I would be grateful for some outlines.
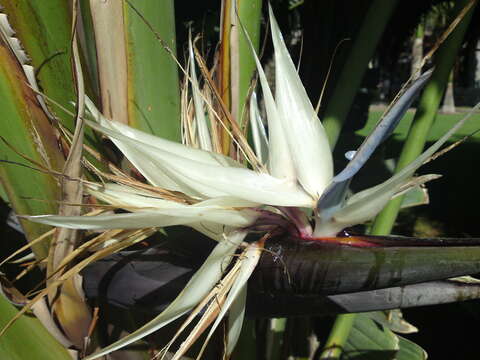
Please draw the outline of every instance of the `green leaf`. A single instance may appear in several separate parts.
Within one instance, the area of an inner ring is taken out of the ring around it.
[[[398,336],[399,340],[400,351],[397,353],[396,360],[425,360],[428,358],[427,354],[423,348],[411,341],[400,336]]]
[[[131,3],[135,6],[136,11],[128,4],[124,5],[127,59],[129,68],[128,77],[128,108],[130,125],[170,140],[180,140],[180,108],[178,68],[172,57],[176,55],[174,0],[137,0]],[[157,34],[169,50],[166,51],[156,37]]]
[[[76,99],[71,64],[71,12],[69,2],[61,0],[38,1],[20,0],[2,1],[3,10],[7,15],[10,23],[30,59],[35,70],[40,89],[50,98],[64,107],[71,108],[70,103]],[[69,130],[73,132],[75,126],[73,117],[67,114],[52,103],[51,108]],[[86,131],[86,142],[90,145],[96,144],[97,140],[91,129]]]
[[[393,332],[379,323],[373,320],[366,314],[359,314],[356,317],[348,339],[345,345],[344,352],[344,358],[351,360],[393,360],[399,349],[399,339]]]
[[[351,360],[427,360],[427,354],[420,346],[410,341],[395,334],[384,325],[386,321],[376,321],[370,316],[373,314],[377,317],[380,315],[386,318],[384,314],[377,312],[378,313],[365,313],[357,315],[348,340],[344,349],[344,358]]]
[[[55,200],[59,199],[59,187],[55,178],[39,171],[35,171],[24,166],[37,166],[22,158],[17,152],[23,154],[34,161],[49,169],[62,170],[64,159],[58,145],[54,130],[45,114],[39,105],[35,95],[28,85],[22,67],[4,41],[0,40],[0,103],[2,111],[1,134],[11,147],[7,146],[5,142],[0,142],[0,159],[6,161],[0,165],[0,178],[11,205],[18,214],[32,214],[55,213],[57,208]],[[36,238],[49,228],[22,221],[23,227],[29,240]],[[45,257],[47,253],[48,243],[44,243],[33,248],[38,256]]]
[[[238,62],[238,67],[235,68],[236,73],[232,76],[238,76],[238,109],[231,109],[238,114],[237,119],[243,119],[248,110],[245,107],[247,97],[251,85],[251,81],[256,67],[254,58],[244,32],[240,30],[238,32],[238,51],[232,54],[232,63],[236,65]],[[238,19],[242,24],[252,43],[254,48],[258,52],[260,41],[260,28],[261,16],[262,0],[237,0]],[[244,121],[239,121],[242,125]]]
[[[64,347],[53,338],[37,319],[23,314],[2,337],[0,343],[0,359],[17,360],[31,359],[33,353],[36,360],[71,360],[72,358]],[[6,299],[0,296],[0,328],[3,328],[10,319],[14,317],[17,311]]]

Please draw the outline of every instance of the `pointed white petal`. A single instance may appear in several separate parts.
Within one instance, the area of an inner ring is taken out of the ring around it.
[[[195,68],[195,60],[191,38],[189,36],[189,43],[190,71],[190,77],[192,86],[193,94],[193,99],[195,110],[195,119],[197,127],[198,136],[200,147],[202,150],[212,151],[212,146],[210,134],[207,124],[204,108],[204,101],[201,95],[199,87],[196,73]]]
[[[250,121],[252,132],[252,136],[256,155],[262,164],[266,164],[268,159],[268,142],[266,133],[265,128],[261,119],[260,112],[258,106],[257,97],[255,91],[251,94],[250,103]]]
[[[228,357],[230,357],[237,343],[241,333],[243,322],[245,315],[246,302],[247,292],[247,286],[244,286],[240,292],[237,297],[233,302],[230,308],[228,320],[227,345],[226,353]]]
[[[312,106],[291,59],[270,6],[269,11],[275,58],[276,99],[275,99],[285,135],[294,163],[298,179],[307,192],[318,199],[333,177],[333,162],[327,136]]]
[[[284,179],[279,179],[266,174],[255,172],[246,168],[230,167],[208,164],[201,161],[196,161],[182,156],[184,152],[180,151],[172,153],[135,140],[122,134],[91,122],[87,122],[91,127],[117,140],[132,147],[136,146],[138,150],[145,153],[145,158],[155,162],[158,166],[159,171],[163,171],[178,184],[182,184],[182,189],[192,189],[187,194],[196,196],[195,192],[206,198],[223,197],[221,196],[234,197],[262,204],[285,206],[312,207],[314,200],[295,184]]]
[[[296,181],[296,175],[292,157],[288,146],[285,146],[286,143],[284,131],[278,110],[276,105],[265,74],[259,59],[248,35],[240,21],[240,24],[251,49],[256,65],[263,94],[267,116],[269,137],[268,145],[269,153],[268,166],[269,172],[272,176],[289,180]]]
[[[86,98],[86,105],[93,117],[99,124],[108,129],[114,130],[140,143],[147,144],[155,148],[174,153],[178,153],[187,158],[193,160],[207,164],[240,167],[241,164],[229,157],[216,153],[188,147],[182,144],[161,138],[138,130],[121,123],[108,120],[96,108],[92,101]],[[128,153],[123,154],[128,157]]]
[[[131,213],[127,213],[108,215],[86,216],[59,216],[55,215],[25,216],[28,220],[49,225],[74,229],[96,230],[115,229],[136,229],[154,227],[164,227],[176,225],[188,225],[192,223],[209,222],[220,224],[223,226],[244,227],[251,225],[257,217],[257,212],[250,210],[230,210],[208,207],[203,208],[197,207],[187,207],[183,208],[172,208],[163,210],[141,211]]]
[[[245,253],[245,257],[242,261],[238,276],[235,280],[222,308],[218,315],[209,332],[205,344],[209,340],[234,301],[242,294],[246,295],[246,286],[247,282],[255,268],[261,256],[263,247],[259,247],[257,243],[252,243],[247,249]],[[233,344],[228,344],[229,348],[234,348],[236,341],[234,334],[232,334],[232,338],[228,339],[234,342]],[[241,323],[239,327],[241,328]]]
[[[101,185],[91,184],[86,184],[87,191],[98,199],[110,204],[122,208],[157,209],[180,208],[186,207],[185,205],[172,201],[165,200],[160,198],[155,194],[122,185],[111,183]]]
[[[225,268],[225,264],[230,261],[230,257],[234,252],[237,247],[243,240],[246,234],[243,232],[235,232],[226,239],[218,244],[201,267],[195,274],[177,297],[162,313],[139,329],[96,353],[87,357],[85,360],[93,360],[126,346],[156,331],[184,314],[190,310],[200,302],[220,279]]]
[[[89,193],[101,200],[113,205],[126,208],[132,207],[143,208],[163,209],[193,207],[206,207],[229,208],[255,207],[260,204],[241,199],[230,197],[219,197],[202,201],[192,205],[182,204],[174,201],[164,200],[157,195],[144,190],[136,189],[123,185],[111,183],[105,184],[87,184],[86,187]]]

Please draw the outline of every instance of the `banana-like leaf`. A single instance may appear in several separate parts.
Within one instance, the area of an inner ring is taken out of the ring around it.
[[[172,0],[164,1],[112,1],[90,0],[90,4],[96,43],[101,94],[102,109],[106,117],[163,137],[172,140],[180,141],[180,113],[179,82],[177,66],[173,58],[176,52],[174,20],[174,4]]]
[[[0,358],[11,360],[22,360],[32,358],[33,353],[36,360],[71,360],[72,358],[67,349],[62,345],[56,341],[37,319],[24,315],[3,335],[0,344]],[[17,310],[2,296],[0,296],[0,327],[2,327],[16,314]]]
[[[3,119],[2,137],[7,140],[9,145],[2,141],[0,145],[0,159],[7,162],[1,164],[0,171],[2,184],[16,213],[41,214],[46,212],[55,213],[57,208],[55,200],[59,199],[59,188],[57,180],[50,175],[37,171],[32,171],[31,167],[37,168],[40,166],[49,169],[59,170],[63,168],[64,157],[59,148],[55,131],[39,103],[36,95],[29,85],[22,65],[3,37],[0,42],[0,105],[2,109]],[[22,221],[22,225],[29,240],[33,240],[45,232],[48,228]],[[33,248],[40,258],[46,257],[48,244],[44,243]],[[38,164],[33,164],[20,156],[21,153]]]
[[[0,1],[3,8],[2,12],[6,14],[12,27],[15,31],[18,38],[33,66],[42,92],[57,103],[66,108],[70,108],[69,104],[76,99],[72,75],[71,56],[71,31],[72,17],[69,3],[62,0],[42,1],[16,0]],[[63,125],[73,132],[75,125],[73,117],[58,108],[55,104],[51,104],[51,108],[61,120]],[[86,142],[90,145],[97,145],[97,140],[91,129],[87,129]],[[90,84],[87,84],[87,89],[91,88]]]
[[[350,334],[343,350],[343,355],[349,359],[353,359],[357,360],[364,359],[387,360],[401,359],[420,360],[426,360],[427,357],[425,351],[415,344],[405,339],[403,339],[381,324],[370,318],[369,314],[361,314],[356,317]]]

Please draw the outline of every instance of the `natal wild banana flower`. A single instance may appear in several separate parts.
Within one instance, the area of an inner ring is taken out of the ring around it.
[[[268,136],[256,106],[255,94],[251,97],[250,118],[253,131],[257,164],[251,168],[229,157],[212,151],[212,136],[202,113],[204,101],[200,93],[194,70],[190,72],[200,148],[191,147],[163,139],[106,119],[87,98],[86,105],[92,118],[86,124],[110,138],[124,155],[146,179],[151,186],[143,188],[117,183],[85,183],[85,190],[98,199],[128,212],[107,215],[66,217],[51,215],[28,217],[32,221],[75,229],[105,230],[186,225],[216,240],[218,244],[175,300],[152,321],[128,336],[88,358],[93,359],[132,343],[191,311],[206,299],[224,274],[225,265],[229,263],[237,249],[244,249],[233,268],[224,279],[228,286],[223,295],[223,306],[218,312],[211,333],[227,310],[231,307],[228,351],[231,352],[239,333],[244,312],[246,283],[259,261],[263,243],[259,241],[248,244],[242,242],[250,231],[261,231],[267,234],[283,232],[304,240],[332,238],[345,228],[372,219],[393,196],[410,190],[432,177],[413,178],[414,173],[463,123],[465,119],[458,123],[407,167],[384,182],[347,198],[347,191],[351,180],[368,159],[376,147],[390,134],[430,76],[430,72],[426,72],[404,89],[403,93],[371,134],[357,150],[344,170],[334,177],[332,156],[326,134],[308,97],[290,57],[277,24],[270,9],[271,28],[275,57],[275,96],[271,91],[258,58],[256,62],[267,116]],[[368,242],[359,241],[358,246],[367,246]]]

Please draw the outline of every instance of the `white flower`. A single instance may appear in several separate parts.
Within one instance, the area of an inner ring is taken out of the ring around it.
[[[389,134],[427,80],[430,74],[425,74],[413,83],[357,151],[345,169],[334,178],[332,157],[326,134],[307,95],[288,52],[277,24],[270,9],[271,29],[275,54],[275,98],[271,92],[258,58],[256,60],[267,115],[268,137],[259,116],[254,95],[251,99],[250,115],[257,157],[267,170],[253,170],[228,157],[211,151],[210,133],[203,117],[203,105],[194,71],[190,72],[197,116],[200,149],[165,140],[104,118],[91,101],[85,103],[95,121],[86,121],[90,126],[109,137],[152,186],[171,191],[174,197],[164,197],[162,193],[119,184],[86,184],[86,190],[98,199],[131,212],[127,213],[86,217],[64,217],[52,215],[28,217],[31,221],[76,229],[98,229],[161,227],[186,224],[218,241],[218,245],[174,302],[154,320],[130,335],[89,358],[93,359],[131,343],[153,332],[191,310],[206,296],[222,277],[222,265],[237,249],[250,229],[259,223],[267,230],[282,223],[287,224],[303,238],[333,236],[346,227],[364,222],[374,217],[395,194],[409,186],[413,174],[465,121],[460,122],[411,164],[385,182],[346,198],[346,192],[351,179],[363,165],[373,151]],[[240,310],[244,307],[245,296],[236,297],[244,291],[246,282],[260,256],[260,251],[248,249],[248,261],[244,261],[240,274],[233,283],[226,305],[241,301]],[[233,339],[239,334],[238,321],[229,336]],[[306,216],[306,208],[314,211],[310,218]]]

